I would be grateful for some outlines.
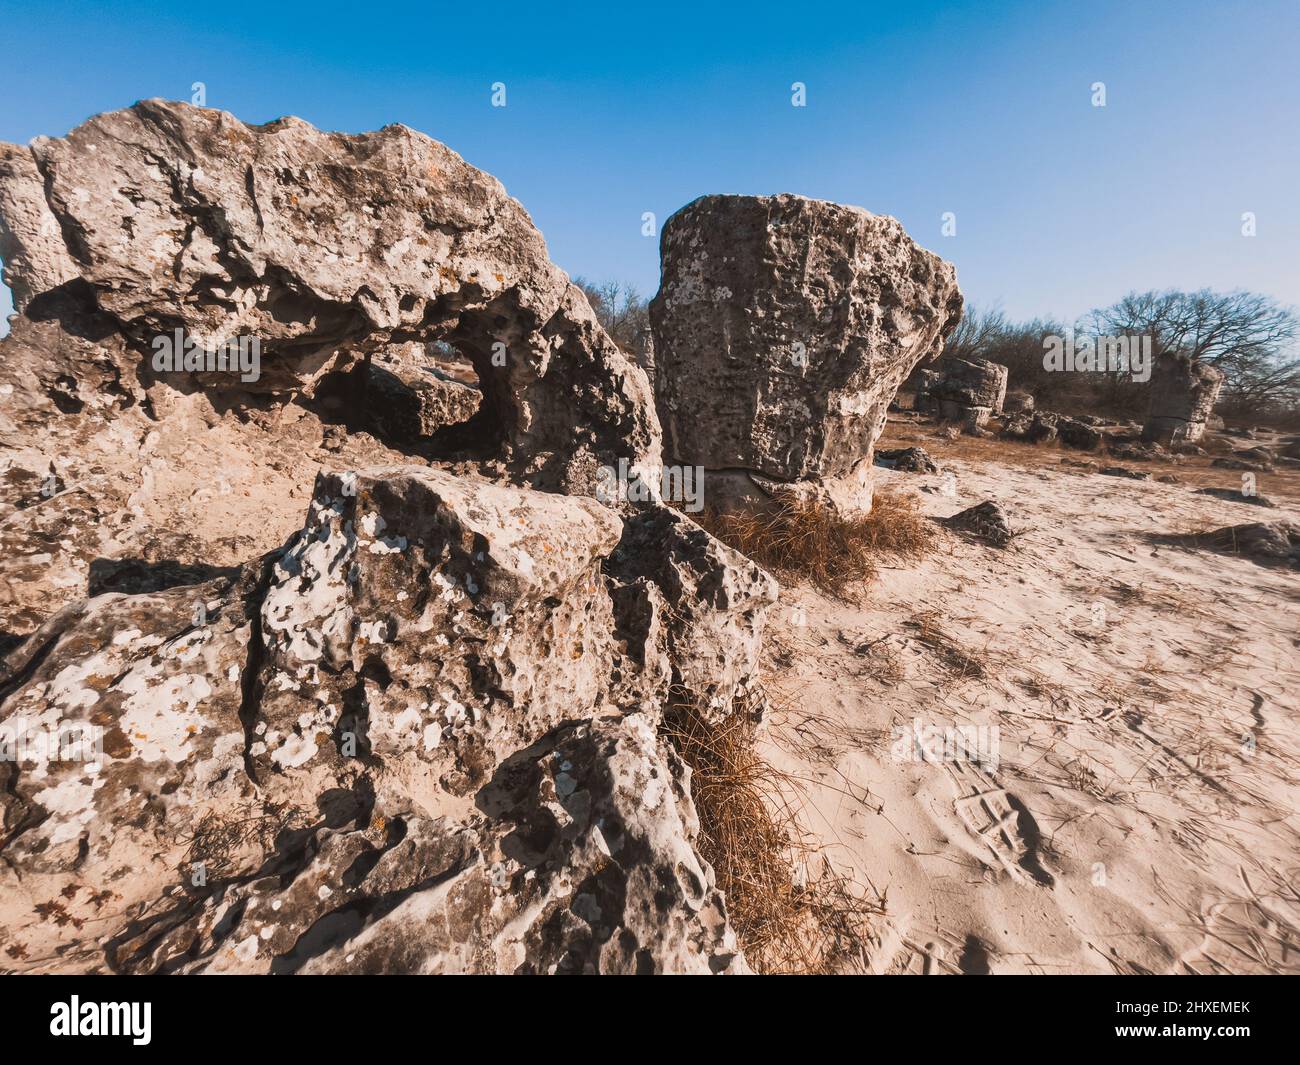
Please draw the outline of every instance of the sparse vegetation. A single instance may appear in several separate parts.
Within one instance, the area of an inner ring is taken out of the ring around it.
[[[988,675],[988,651],[974,646],[967,641],[950,635],[942,626],[942,615],[937,610],[928,610],[913,615],[903,624],[915,633],[915,639],[929,650],[955,679],[982,679]]]
[[[753,706],[742,703],[718,722],[700,711],[687,692],[679,692],[664,716],[663,734],[692,771],[691,791],[701,826],[697,847],[710,864],[727,901],[729,917],[750,965],[763,974],[827,974],[864,966],[871,916],[883,911],[844,876],[835,871],[802,831],[790,799],[795,782],[765,761],[754,747]]]
[[[1295,311],[1262,294],[1241,291],[1224,293],[1202,290],[1133,292],[1108,307],[1093,310],[1072,324],[1048,318],[1013,323],[998,308],[969,309],[944,346],[944,357],[987,359],[1009,367],[1009,390],[1031,392],[1039,408],[1074,414],[1100,414],[1120,418],[1143,418],[1147,408],[1147,385],[1133,380],[1127,372],[1058,373],[1043,369],[1044,339],[1053,335],[1150,337],[1153,355],[1181,353],[1215,366],[1226,374],[1217,412],[1230,419],[1282,427],[1300,427],[1300,364],[1295,347],[1300,325]]]
[[[644,364],[649,335],[648,303],[633,285],[616,281],[594,282],[578,276],[573,281],[585,294],[600,324],[614,341],[640,364]]]
[[[857,597],[859,586],[875,577],[881,557],[920,557],[932,550],[939,537],[934,527],[919,511],[914,497],[882,490],[876,493],[870,512],[858,517],[846,517],[816,501],[790,501],[770,510],[705,511],[702,524],[718,538],[755,561],[781,575],[808,580],[825,594],[851,601]]]

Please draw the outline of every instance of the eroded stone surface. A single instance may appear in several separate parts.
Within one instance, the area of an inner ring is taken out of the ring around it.
[[[938,473],[940,469],[923,447],[910,447],[877,451],[875,455],[876,464],[900,471],[918,473]]]
[[[915,403],[918,409],[935,411],[942,419],[961,422],[971,430],[982,429],[989,417],[1002,411],[1007,389],[1008,367],[982,359],[964,359],[945,357],[937,365],[934,372],[921,380]]]
[[[322,133],[293,118],[253,128],[223,113],[155,101],[93,119],[66,137],[0,153],[0,251],[21,310],[0,346],[0,738],[14,749],[1,763],[0,967],[44,971],[746,971],[708,865],[699,856],[688,774],[659,735],[663,706],[684,699],[720,714],[752,702],[763,617],[777,590],[768,575],[656,500],[605,505],[591,497],[600,465],[657,468],[660,438],[645,376],[602,332],[583,296],[548,259],[539,233],[501,186],[437,143],[399,125],[356,137]],[[149,359],[152,337],[179,328],[205,343],[246,334],[261,340],[262,376],[157,373]],[[78,729],[100,744],[84,758],[58,754]],[[54,730],[56,756],[33,739]]]
[[[118,964],[130,971],[278,973],[696,973],[746,972],[710,869],[692,848],[699,827],[689,792],[689,773],[642,717],[563,725],[505,763],[475,797],[477,811],[462,820],[411,815],[320,829],[315,847],[287,855],[258,876],[178,907],[174,927],[156,944],[139,935],[119,948]]]
[[[986,501],[945,519],[947,524],[951,527],[994,546],[1002,547],[1007,545],[1014,536],[1007,513],[996,501]]]
[[[720,472],[705,484],[727,495],[803,484],[827,490],[830,500],[869,506],[871,453],[897,389],[917,364],[935,354],[959,319],[962,303],[952,266],[914,243],[896,220],[851,207],[789,195],[771,196],[703,196],[667,220],[661,237],[662,281],[649,311],[655,339],[656,398],[669,460]]]
[[[1150,408],[1143,434],[1145,439],[1166,445],[1196,442],[1203,436],[1224,380],[1222,372],[1205,363],[1180,355],[1165,353],[1154,361],[1149,388]]]
[[[0,726],[14,735],[87,724],[105,731],[95,760],[22,757],[2,765],[7,864],[0,871],[10,946],[33,959],[64,951],[60,968],[129,971],[426,972],[459,971],[746,971],[708,867],[698,856],[688,774],[658,735],[662,706],[687,692],[724,712],[752,686],[765,608],[776,598],[772,579],[679,514],[657,505],[625,520],[592,499],[543,493],[411,465],[320,476],[304,529],[282,550],[218,579],[132,595],[107,594],[63,611],[10,656],[0,677]],[[129,585],[153,575],[122,569],[115,578]]]
[[[548,258],[542,236],[497,180],[470,166],[448,148],[402,125],[356,136],[324,133],[293,117],[250,127],[224,112],[153,100],[93,118],[62,139],[37,138],[29,150],[6,146],[0,173],[0,207],[8,243],[7,273],[26,306],[66,278],[70,263],[145,361],[154,338],[181,327],[207,349],[235,337],[257,338],[261,346],[261,375],[236,387],[228,375],[199,372],[194,379],[206,389],[283,394],[299,391],[393,342],[444,340],[472,359],[505,451],[530,476],[561,487],[590,490],[595,465],[624,457],[633,462],[656,462],[660,445],[645,374],[600,329],[585,297]],[[44,189],[45,209],[34,198],[37,187]]]

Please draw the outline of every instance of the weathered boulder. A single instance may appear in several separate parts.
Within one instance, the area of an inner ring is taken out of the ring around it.
[[[17,900],[0,921],[26,955],[48,958],[56,943],[79,967],[142,971],[744,971],[709,869],[697,854],[688,775],[656,734],[663,705],[684,694],[724,713],[753,685],[764,612],[777,591],[771,579],[678,513],[653,505],[627,519],[589,498],[542,493],[419,466],[321,475],[305,526],[283,550],[217,579],[134,595],[106,594],[64,610],[9,656],[0,675],[0,739],[23,743],[20,755],[0,762],[0,806],[8,839],[0,895]],[[68,758],[26,740],[62,728],[94,733],[96,749]],[[49,921],[49,899],[77,917],[94,893],[94,925]]]
[[[1093,424],[1082,418],[1058,416],[1055,423],[1058,438],[1065,445],[1082,450],[1097,450],[1105,440],[1105,434]]]
[[[520,490],[422,468],[401,467],[321,476],[305,528],[275,563],[263,606],[259,731],[249,755],[259,771],[294,770],[338,754],[318,737],[350,732],[354,749],[402,759],[437,780],[439,789],[462,794],[480,785],[497,763],[564,719],[610,706],[639,706],[645,696],[615,691],[614,676],[634,681],[615,642],[613,609],[598,568],[619,540],[622,524],[612,511],[589,499]]]
[[[1032,394],[1022,391],[1013,391],[1006,394],[1003,403],[1003,413],[1012,414],[1034,411],[1035,407],[1035,401]]]
[[[513,757],[477,794],[477,811],[459,819],[411,815],[361,818],[359,825],[321,825],[306,846],[293,848],[246,879],[227,882],[203,898],[182,901],[150,927],[113,944],[116,968],[131,972],[274,973],[746,973],[712,870],[693,848],[699,827],[689,792],[690,773],[644,719],[634,717],[564,725]]]
[[[505,457],[536,484],[590,492],[599,463],[658,461],[659,439],[646,375],[602,332],[585,297],[548,258],[544,242],[523,208],[493,179],[438,143],[400,124],[357,136],[324,133],[293,117],[251,127],[223,112],[153,100],[93,118],[62,139],[37,138],[29,149],[5,148],[0,174],[0,223],[7,274],[25,306],[39,306],[41,295],[67,284],[69,262],[134,350],[141,378],[214,392],[293,394],[395,342],[442,340],[472,360]],[[155,371],[150,348],[178,329],[207,350],[239,337],[260,343],[260,374],[251,382],[221,370]]]
[[[927,402],[945,420],[966,422],[974,428],[982,428],[989,415],[1002,412],[1006,393],[1009,370],[1006,366],[982,359],[964,359],[953,357],[945,357],[936,365],[937,377],[928,383]]]
[[[1008,418],[1004,425],[1001,435],[1005,438],[1037,444],[1051,442],[1057,438],[1057,426],[1058,416],[1049,412],[1035,411],[1015,414]]]
[[[912,242],[896,220],[851,207],[791,196],[704,196],[669,218],[661,235],[661,287],[649,307],[655,347],[656,401],[666,437],[667,461],[705,467],[712,503],[726,505],[723,496],[791,492],[812,494],[849,509],[869,507],[871,453],[898,387],[917,364],[936,353],[959,319],[962,303],[952,266]]]
[[[997,502],[989,500],[969,508],[947,518],[945,522],[949,527],[989,544],[1000,547],[1006,546],[1015,535],[1006,512]]]
[[[1210,538],[1215,545],[1223,549],[1267,561],[1282,561],[1289,560],[1300,563],[1300,523],[1290,522],[1250,523],[1221,528],[1210,534]]]
[[[875,453],[875,461],[877,465],[901,471],[919,473],[939,473],[939,467],[922,447],[909,447],[905,448],[880,450]]]
[[[1193,443],[1203,436],[1224,379],[1222,372],[1202,362],[1180,354],[1166,353],[1154,360],[1149,388],[1150,403],[1148,417],[1142,433],[1145,439],[1168,445],[1178,443]]]

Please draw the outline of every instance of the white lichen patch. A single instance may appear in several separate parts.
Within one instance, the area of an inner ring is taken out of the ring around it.
[[[357,544],[350,522],[339,528],[343,502],[312,500],[307,530],[276,564],[274,580],[262,607],[262,622],[271,650],[308,663],[319,661],[326,651],[347,646],[351,611],[347,599],[347,576]]]
[[[211,724],[196,708],[213,693],[207,678],[200,674],[179,674],[159,679],[156,673],[145,669],[138,669],[128,674],[114,687],[128,696],[123,703],[119,726],[143,762],[154,762],[164,758],[172,762],[181,762],[191,753],[188,747],[192,737]]]
[[[49,819],[42,827],[48,834],[49,845],[54,846],[77,840],[95,816],[94,798],[97,787],[102,786],[103,780],[88,783],[75,779],[69,779],[35,793],[34,800],[49,813]]]
[[[286,738],[283,744],[274,751],[271,756],[273,762],[285,768],[296,768],[305,764],[319,751],[313,734],[305,737],[293,735]]]

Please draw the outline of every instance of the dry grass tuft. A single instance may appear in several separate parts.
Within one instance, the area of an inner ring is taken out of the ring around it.
[[[915,498],[882,490],[875,495],[871,511],[864,516],[848,518],[815,501],[792,501],[768,511],[705,512],[701,524],[717,538],[778,575],[806,579],[824,593],[842,599],[855,600],[855,586],[875,578],[880,556],[920,557],[933,549],[939,537],[934,527],[918,510]]]
[[[752,706],[738,705],[731,714],[715,724],[688,698],[678,698],[665,714],[663,733],[692,771],[691,791],[701,826],[698,848],[711,865],[727,902],[730,919],[751,967],[763,974],[827,974],[865,965],[870,915],[882,912],[825,862],[817,849],[806,842],[788,798],[792,781],[761,758],[754,747]],[[821,864],[822,872],[814,877],[810,868]]]

